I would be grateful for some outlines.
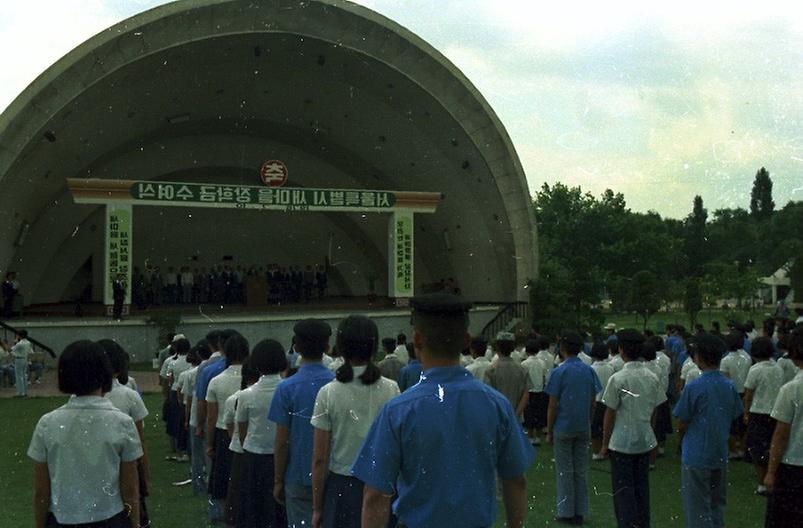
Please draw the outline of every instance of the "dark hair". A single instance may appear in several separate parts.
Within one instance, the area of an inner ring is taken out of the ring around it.
[[[238,334],[232,336],[226,340],[224,347],[224,351],[226,358],[226,365],[227,367],[233,364],[241,363],[249,356],[249,342],[242,336]]]
[[[417,359],[417,355],[413,343],[405,343],[405,347],[408,353],[409,358],[412,359]]]
[[[641,358],[645,361],[652,361],[656,359],[656,350],[654,344],[650,340],[646,340],[643,344],[640,354],[641,354]]]
[[[194,366],[198,366],[202,360],[200,356],[200,348],[196,345],[190,349],[190,350],[187,354],[186,359],[188,363]]]
[[[487,343],[486,339],[482,336],[475,336],[471,339],[469,349],[481,355],[484,354],[487,348]]]
[[[244,390],[250,385],[257,382],[260,377],[260,373],[253,363],[253,358],[249,356],[242,362],[241,375],[241,384],[240,389]]]
[[[296,350],[302,357],[317,360],[321,359],[329,342],[330,336],[322,334],[311,333],[302,335],[295,334],[293,338],[293,343],[295,344]]]
[[[539,351],[544,350],[548,350],[550,345],[550,339],[545,336],[539,336],[537,339],[537,344]]]
[[[28,336],[28,331],[23,329],[20,329],[15,331],[16,335],[23,339],[27,338]]]
[[[641,356],[642,351],[643,347],[643,342],[633,341],[627,341],[619,340],[618,344],[620,351],[623,351],[628,358],[633,361],[638,360]]]
[[[206,339],[202,339],[196,343],[195,347],[202,362],[203,361],[209,359],[211,356],[211,352],[209,348],[209,343]]]
[[[590,356],[595,359],[601,360],[605,360],[609,358],[608,348],[604,344],[600,343],[595,343],[592,347],[590,352]]]
[[[108,339],[96,341],[103,349],[109,361],[113,376],[116,372],[118,382],[125,386],[128,382],[129,356],[125,350],[115,341]]]
[[[61,392],[67,394],[73,394],[77,396],[85,396],[99,389],[106,393],[110,391],[112,386],[112,368],[103,347],[99,344],[86,340],[73,342],[65,348],[58,360],[58,387]]]
[[[753,357],[761,359],[768,359],[774,355],[774,347],[771,339],[767,337],[757,337],[752,343],[751,351],[750,353]]]
[[[396,345],[396,340],[392,338],[383,338],[382,341],[382,345],[384,350],[388,353],[392,352],[395,349]]]
[[[728,351],[735,351],[742,347],[744,339],[743,335],[739,332],[731,332],[724,336],[724,342]]]
[[[172,342],[172,341],[176,334],[171,332],[170,332],[166,334],[166,339],[169,346]]]
[[[498,351],[500,355],[505,357],[510,356],[515,349],[515,342],[506,340],[497,340],[495,344]]]
[[[720,332],[720,325],[719,321],[712,321],[711,323],[711,327],[717,331],[715,332]]]
[[[260,375],[266,375],[277,374],[286,370],[288,366],[287,357],[284,349],[278,341],[271,339],[266,339],[257,343],[254,347],[251,354],[249,363],[258,371]]]
[[[381,378],[381,370],[372,362],[372,358],[376,351],[379,339],[377,326],[371,319],[362,315],[350,315],[340,323],[337,330],[336,341],[344,361],[343,365],[336,370],[336,379],[343,383],[351,382],[354,378],[353,368],[351,364],[351,360],[366,361],[367,363],[365,370],[359,377],[364,385],[371,385]]]
[[[539,350],[539,343],[537,339],[530,338],[526,340],[525,345],[525,350],[528,355],[532,355],[536,354]]]
[[[716,337],[707,335],[693,340],[689,344],[689,351],[693,358],[695,353],[707,366],[716,367],[720,364],[725,348],[724,342]]]
[[[238,336],[242,336],[237,330],[231,329],[225,329],[220,332],[220,336],[219,341],[221,348],[225,348],[225,344],[231,337]]]
[[[190,342],[186,339],[179,339],[172,343],[173,350],[176,355],[186,355],[189,351],[191,347]]]
[[[762,328],[764,333],[768,335],[772,335],[774,333],[775,327],[775,323],[774,319],[770,318],[768,318],[763,321]]]
[[[791,332],[788,343],[788,358],[794,360],[800,361],[803,360],[803,323],[799,323]]]
[[[205,339],[207,343],[207,347],[215,348],[215,350],[219,350],[222,348],[221,339],[221,332],[217,330],[213,330],[206,334]]]
[[[406,344],[407,338],[407,336],[403,333],[399,333],[397,336],[397,340],[398,344]]]
[[[661,337],[657,335],[652,335],[649,339],[652,343],[655,348],[656,352],[665,350],[664,344],[664,340]]]
[[[464,346],[468,328],[468,314],[463,312],[444,314],[433,314],[417,311],[412,314],[413,327],[423,337],[426,347],[433,356],[441,358],[458,358]]]
[[[618,341],[614,340],[610,340],[605,343],[606,348],[607,347],[610,356],[618,355],[619,353],[619,348]]]

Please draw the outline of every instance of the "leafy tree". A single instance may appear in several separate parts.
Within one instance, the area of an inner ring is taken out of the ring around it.
[[[789,270],[790,283],[795,295],[794,302],[799,303],[803,303],[803,251],[798,253],[798,254]]]
[[[750,212],[753,217],[760,220],[767,220],[772,216],[775,206],[772,196],[772,192],[773,184],[768,171],[763,166],[757,171],[752,187],[750,203]]]
[[[646,329],[649,318],[659,310],[661,303],[660,286],[659,281],[656,275],[649,271],[643,270],[633,275],[631,283],[629,303],[629,308],[637,313],[644,321],[643,329]]]
[[[700,286],[699,279],[691,278],[686,283],[684,298],[684,309],[689,317],[692,328],[697,321],[697,317],[703,306],[703,301]]]
[[[692,213],[687,217],[685,222],[686,230],[685,243],[689,272],[691,276],[697,278],[701,277],[707,255],[706,223],[708,215],[707,211],[703,205],[703,198],[698,195],[694,197]]]

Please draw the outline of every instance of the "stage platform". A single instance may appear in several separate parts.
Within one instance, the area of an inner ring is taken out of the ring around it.
[[[98,340],[108,338],[118,341],[130,354],[133,362],[150,361],[160,348],[160,337],[165,333],[164,322],[171,319],[180,320],[176,327],[176,332],[185,334],[192,343],[201,339],[212,329],[232,328],[243,334],[252,345],[263,339],[272,338],[289,347],[293,327],[297,321],[307,318],[326,320],[334,329],[343,318],[352,313],[363,313],[375,320],[381,337],[394,337],[400,333],[411,334],[409,308],[394,307],[385,299],[331,299],[323,301],[288,305],[251,308],[241,306],[225,307],[209,305],[188,305],[161,307],[134,314],[119,321],[97,315],[81,317],[71,316],[67,310],[56,310],[51,307],[44,313],[41,308],[27,312],[25,316],[6,321],[14,327],[28,330],[30,337],[53,349],[57,355],[67,344],[80,339]],[[470,331],[474,334],[481,332],[484,327],[497,313],[499,307],[482,305],[472,309],[470,316]]]

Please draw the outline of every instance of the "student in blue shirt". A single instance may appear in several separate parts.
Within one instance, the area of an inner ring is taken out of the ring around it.
[[[590,437],[590,425],[597,393],[603,389],[595,371],[576,357],[584,345],[580,335],[575,333],[564,333],[560,340],[560,354],[565,360],[560,366],[553,370],[545,390],[549,397],[547,425],[547,443],[554,444],[555,468],[557,483],[556,521],[573,524],[581,524],[590,511],[587,487],[588,452]]]
[[[319,389],[334,379],[335,374],[321,363],[324,353],[328,352],[331,327],[323,320],[307,319],[294,325],[295,347],[301,356],[301,365],[295,374],[281,382],[276,389],[267,418],[277,424],[274,446],[274,498],[281,504],[286,505],[288,528],[306,528],[312,525],[312,482],[311,475],[314,429],[310,422]]]
[[[409,364],[403,367],[399,373],[398,383],[400,391],[403,392],[418,383],[422,372],[422,367],[421,362],[417,359],[414,347],[407,347],[410,360]]]
[[[412,528],[460,526],[488,527],[493,525],[496,517],[496,478],[501,480],[508,527],[523,528],[527,504],[525,473],[536,456],[507,398],[478,380],[459,364],[461,351],[469,345],[467,304],[461,297],[446,293],[416,296],[412,301],[413,345],[424,369],[420,382],[399,396],[386,403],[373,423],[352,469],[352,474],[365,483],[362,516],[362,528],[383,528],[387,525],[391,496],[398,494],[392,505],[400,524]]]
[[[728,441],[732,421],[741,415],[743,407],[733,382],[724,376],[718,368],[725,349],[724,341],[712,335],[704,334],[693,339],[689,346],[693,359],[702,372],[702,376],[686,385],[673,413],[679,420],[678,432],[681,438],[682,463],[681,470],[681,491],[684,507],[686,526],[705,528],[723,527],[727,485]]]

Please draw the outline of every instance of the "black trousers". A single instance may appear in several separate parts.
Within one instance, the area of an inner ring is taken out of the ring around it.
[[[803,466],[794,466],[780,463],[776,475],[776,484],[774,492],[768,498],[765,522],[765,528],[782,528],[803,526],[803,478]]]
[[[286,513],[284,507],[276,502],[273,496],[274,470],[274,456],[269,454],[257,454],[246,451],[243,456],[243,470],[242,474],[240,514],[237,528],[283,528],[287,526]]]
[[[120,513],[106,520],[90,523],[78,524],[60,524],[56,519],[52,512],[48,514],[45,525],[45,528],[130,528],[130,523],[129,519],[125,514],[123,510]]]
[[[614,501],[615,513],[619,528],[648,528],[650,524],[649,475],[649,452],[638,454],[626,454],[613,451],[609,451],[611,461],[612,479],[612,490]]]
[[[345,476],[330,472],[327,479],[324,497],[323,528],[359,528],[361,524],[361,517],[364,483],[355,477]]]

